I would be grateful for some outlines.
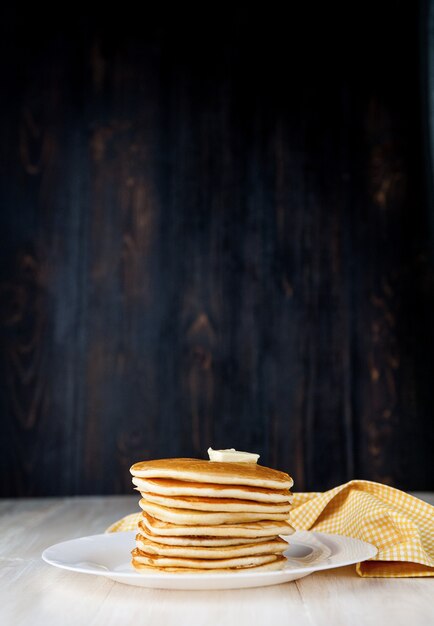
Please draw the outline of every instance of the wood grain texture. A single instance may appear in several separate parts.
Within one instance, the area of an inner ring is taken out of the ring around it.
[[[208,446],[255,450],[263,462],[293,474],[297,490],[322,490],[355,477],[376,480],[407,488],[432,488],[434,475],[431,368],[433,348],[434,287],[428,205],[424,190],[417,3],[386,3],[349,15],[316,8],[313,22],[311,5],[294,8],[291,21],[253,11],[247,17],[235,9],[198,28],[199,15],[177,10],[167,16],[153,9],[145,20],[89,12],[49,30],[41,16],[4,10],[1,42],[0,175],[0,333],[0,494],[7,496],[130,492],[129,465],[140,459],[171,456],[204,456]]]
[[[235,615],[238,624],[253,626],[269,623],[295,623],[305,626],[347,625],[350,618],[353,625],[392,623],[396,626],[425,626],[433,621],[432,579],[365,579],[358,577],[353,566],[320,572],[286,584],[256,589],[201,591],[170,591],[139,588],[112,582],[98,576],[81,575],[52,567],[42,561],[40,554],[48,546],[60,541],[102,532],[109,524],[137,508],[137,497],[111,497],[48,498],[3,500],[0,505],[0,622],[6,626],[30,624],[48,626],[62,624],[74,626],[84,624],[101,625],[145,623],[166,626],[179,624],[179,616],[192,626],[201,625],[233,624]],[[434,494],[419,494],[429,502],[434,502]]]

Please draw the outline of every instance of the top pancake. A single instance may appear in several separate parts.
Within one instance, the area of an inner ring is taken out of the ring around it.
[[[130,471],[133,476],[147,478],[168,478],[191,482],[242,485],[281,490],[291,488],[293,484],[292,478],[287,474],[283,472],[255,464],[247,463],[216,462],[197,459],[181,458],[171,458],[138,462],[131,467]]]

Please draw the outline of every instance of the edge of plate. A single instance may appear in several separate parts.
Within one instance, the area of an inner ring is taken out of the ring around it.
[[[41,556],[44,562],[52,566],[69,571],[112,578],[113,577],[125,579],[141,577],[156,581],[162,581],[179,580],[192,581],[197,580],[199,576],[203,577],[203,573],[199,574],[159,573],[154,573],[146,572],[146,574],[140,573],[136,571],[128,572],[118,572],[111,570],[100,570],[96,568],[91,570],[73,566],[51,559],[47,555],[48,551],[61,545],[69,542],[96,537],[103,537],[111,534],[103,533],[81,537],[59,542],[48,547],[43,551]],[[223,579],[228,580],[235,579],[241,577],[254,578],[260,575],[271,579],[298,573],[298,569],[288,570],[283,567],[282,569],[269,571],[253,571],[214,573],[205,574],[208,580],[219,580]],[[374,545],[359,539],[336,534],[324,533],[317,531],[298,531],[300,532],[327,537],[331,539],[342,538],[351,541],[357,542],[364,545],[371,555],[363,559],[363,561],[372,559],[378,554],[378,550]],[[347,561],[342,565],[330,563],[327,558],[324,562],[319,564],[300,568],[300,572],[308,574],[320,571],[358,563],[360,559]],[[301,545],[308,545],[301,541],[295,542]],[[296,540],[295,533],[292,537],[292,541]]]

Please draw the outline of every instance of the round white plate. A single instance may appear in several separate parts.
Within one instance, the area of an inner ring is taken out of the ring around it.
[[[369,559],[376,555],[377,549],[372,545],[359,540],[341,536],[309,531],[299,531],[286,538],[290,543],[288,550],[284,553],[288,561],[280,571],[242,571],[227,573],[174,574],[168,573],[138,572],[130,565],[130,552],[135,546],[135,531],[129,531],[89,536],[59,543],[48,548],[43,552],[42,557],[46,562],[57,567],[77,572],[103,576],[122,583],[149,588],[172,589],[223,589],[268,586],[288,582],[308,575],[314,572],[348,565]]]

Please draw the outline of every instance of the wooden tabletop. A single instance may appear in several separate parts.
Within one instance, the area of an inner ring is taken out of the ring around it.
[[[354,566],[319,572],[294,582],[267,588],[224,591],[177,591],[151,590],[123,585],[103,578],[69,572],[45,564],[41,559],[42,550],[56,542],[85,535],[101,533],[111,523],[120,517],[137,509],[137,497],[80,497],[76,498],[9,500],[0,501],[0,622],[1,626],[40,625],[126,626],[130,624],[165,625],[236,625],[293,624],[299,626],[381,624],[412,626],[425,625],[434,621],[434,579],[364,579],[357,576]],[[433,504],[434,494],[416,494]]]

